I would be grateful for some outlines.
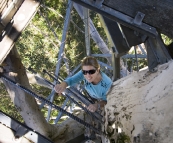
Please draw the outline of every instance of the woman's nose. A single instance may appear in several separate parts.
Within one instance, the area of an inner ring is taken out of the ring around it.
[[[86,76],[92,76],[88,73],[86,73]]]

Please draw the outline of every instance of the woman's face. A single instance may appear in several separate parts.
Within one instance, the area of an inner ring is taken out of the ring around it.
[[[83,66],[82,68],[83,74],[87,81],[89,82],[93,82],[93,84],[96,80],[97,82],[97,78],[99,74],[99,73],[98,69],[97,71],[95,67],[91,66]]]

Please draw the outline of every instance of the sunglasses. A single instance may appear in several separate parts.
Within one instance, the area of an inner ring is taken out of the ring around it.
[[[94,69],[90,70],[86,71],[88,70],[82,70],[83,74],[86,75],[87,75],[87,73],[90,75],[95,73],[97,71]]]

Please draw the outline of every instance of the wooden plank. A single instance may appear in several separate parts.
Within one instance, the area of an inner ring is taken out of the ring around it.
[[[8,0],[10,1],[2,0],[0,4],[0,32],[2,35],[2,32],[9,22],[10,22],[14,15],[17,11],[24,0],[15,0],[17,1]]]
[[[14,140],[16,137],[24,137],[31,141],[31,142],[38,143],[54,143],[52,142],[48,139],[36,131],[35,131],[29,127],[22,123],[14,119],[13,117],[9,116],[3,112],[1,110],[0,112],[0,126],[4,125],[3,124],[7,127],[13,131],[14,131],[14,136],[10,135],[13,137]],[[8,143],[12,143],[10,141],[9,135],[6,139],[8,140]],[[12,132],[8,132],[7,134],[11,133]],[[3,129],[5,129],[4,127]],[[2,139],[2,136],[1,137]]]
[[[1,13],[1,17],[0,20],[1,24],[5,27],[10,21],[21,5],[24,0],[18,0],[14,1],[11,1],[11,4],[9,0],[8,4],[7,2],[4,8]]]
[[[0,3],[0,12],[1,16],[2,14],[4,10],[4,9],[8,7],[8,3],[13,2],[10,0],[10,2],[6,1],[7,0],[2,0]]]
[[[1,4],[0,5],[0,11],[1,17],[5,12],[7,8],[8,10],[9,5],[14,1],[10,0],[6,1],[8,0],[2,0]]]
[[[2,63],[8,54],[11,50],[14,44],[14,43],[17,39],[21,33],[27,25],[31,19],[34,15],[37,10],[38,7],[40,3],[39,0],[38,1],[32,0],[25,0],[15,15],[13,19],[14,19],[14,22],[10,29],[12,29],[11,30],[7,32],[0,43],[0,64]]]
[[[103,4],[114,9],[127,15],[134,18],[137,13],[137,12],[141,12],[145,14],[145,16],[143,20],[143,22],[148,24],[152,26],[157,28],[160,32],[170,37],[171,38],[173,38],[173,0],[104,0],[104,2]]]

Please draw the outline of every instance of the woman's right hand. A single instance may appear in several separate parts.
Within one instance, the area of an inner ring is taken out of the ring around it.
[[[61,84],[57,84],[55,85],[54,90],[58,93],[62,93],[66,88],[68,86],[66,82],[61,82]]]
[[[98,104],[96,103],[95,104],[91,104],[86,108],[91,112],[95,112],[98,108]]]

